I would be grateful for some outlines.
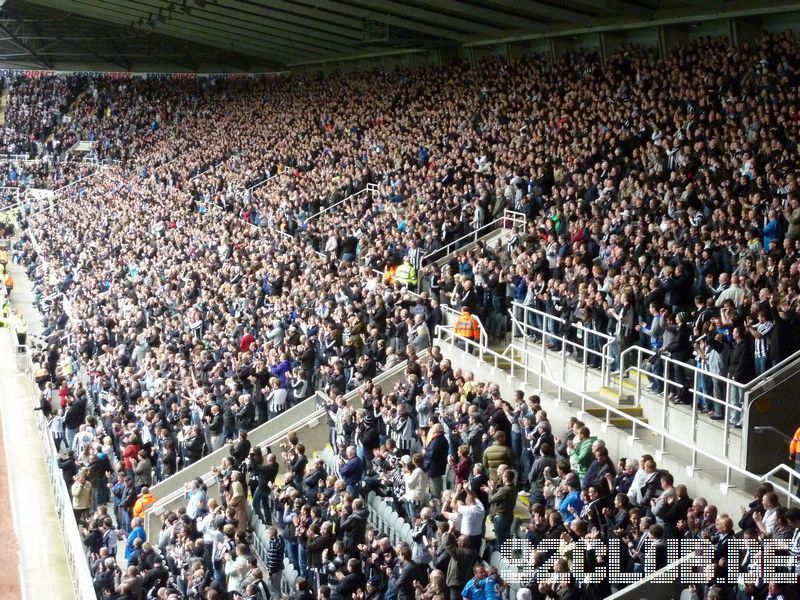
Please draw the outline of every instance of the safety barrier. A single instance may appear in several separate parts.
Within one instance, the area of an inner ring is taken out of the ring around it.
[[[355,200],[361,196],[374,194],[378,191],[379,187],[377,184],[368,183],[365,188],[348,196],[345,197],[331,205],[324,208],[308,217],[306,221],[309,221],[320,217],[328,212],[336,212],[336,210],[341,204]]]
[[[767,473],[760,475],[751,472],[739,465],[732,462],[725,457],[698,447],[684,431],[677,433],[668,431],[662,424],[654,424],[625,411],[624,407],[614,406],[575,387],[562,374],[555,374],[546,368],[533,369],[529,363],[527,354],[520,359],[516,359],[513,352],[498,352],[457,334],[449,326],[438,326],[436,334],[440,344],[450,344],[471,352],[497,369],[503,369],[502,364],[510,367],[512,378],[525,376],[525,381],[531,375],[546,380],[558,388],[559,394],[566,393],[578,398],[579,404],[578,409],[583,413],[589,408],[599,407],[605,411],[605,427],[613,426],[611,420],[615,418],[622,419],[631,426],[631,437],[635,439],[638,433],[647,432],[659,437],[663,446],[667,440],[686,449],[694,455],[692,469],[696,469],[696,461],[698,457],[703,457],[722,469],[725,475],[720,487],[727,488],[733,487],[732,475],[736,474],[745,480],[758,484],[769,481],[779,495],[785,499],[784,506],[800,505],[800,499],[797,495],[796,485],[800,480],[800,473],[784,464],[779,464]],[[778,475],[786,476],[788,481],[778,477]]]
[[[616,386],[620,397],[626,394],[625,380],[634,382],[633,396],[634,406],[641,407],[644,399],[643,378],[658,382],[663,388],[661,392],[647,392],[652,397],[661,396],[659,420],[663,429],[668,430],[669,391],[683,387],[666,373],[679,371],[690,374],[685,383],[692,400],[689,410],[691,416],[689,437],[693,445],[697,445],[699,432],[698,422],[702,414],[695,399],[699,398],[719,406],[724,418],[720,420],[723,431],[719,439],[719,455],[726,459],[731,457],[731,436],[736,433],[730,422],[733,415],[741,411],[742,431],[748,431],[749,407],[768,382],[774,386],[796,373],[800,367],[800,350],[746,384],[709,372],[696,365],[662,355],[658,357],[662,366],[657,370],[646,365],[646,361],[655,361],[656,353],[638,345],[621,350],[615,337],[595,330],[577,322],[572,322],[514,301],[509,312],[512,323],[512,348],[527,356],[537,353],[541,364],[539,377],[549,374],[551,378],[565,380],[568,361],[581,357],[582,391],[586,393],[590,358],[599,363],[600,377],[604,387]],[[553,373],[548,357],[559,356],[560,372]],[[530,338],[541,340],[541,346],[534,351],[529,348]],[[616,363],[621,367],[614,382],[611,366]],[[693,450],[691,464],[692,469],[697,468],[697,454]],[[734,457],[740,464],[744,464],[744,456]],[[662,452],[667,438],[661,438]],[[740,447],[742,454],[747,450],[743,443]],[[739,403],[733,400],[734,396],[742,399]],[[722,391],[719,397],[712,390]],[[563,391],[559,387],[559,400]]]
[[[428,253],[423,256],[423,263],[437,262],[441,261],[454,252],[463,249],[471,244],[477,243],[480,239],[494,233],[497,229],[502,228],[510,229],[514,227],[520,228],[524,228],[526,224],[526,218],[524,214],[507,209],[504,209],[503,216],[495,219],[489,223],[477,228],[442,247],[438,249]]]
[[[184,483],[199,478],[208,484],[216,480],[211,468],[220,464],[223,457],[229,455],[229,448],[225,446],[152,487],[151,492],[157,499],[145,516],[148,535],[154,535],[160,526],[158,519],[163,513],[182,501],[184,494]],[[263,450],[284,439],[287,433],[308,426],[325,417],[325,402],[328,396],[322,392],[317,392],[309,398],[249,432],[248,437],[254,447],[259,446]],[[405,372],[406,360],[375,376],[374,383],[390,385]],[[359,396],[361,387],[344,395],[348,402],[354,402]],[[422,352],[419,357],[424,357],[427,352]]]
[[[85,600],[95,599],[92,574],[89,567],[88,558],[77,523],[74,516],[70,491],[68,490],[61,470],[58,465],[58,454],[46,419],[41,411],[34,411],[39,436],[45,458],[48,477],[52,491],[56,512],[62,531],[66,558],[72,581],[74,597]],[[35,374],[28,355],[23,368],[33,397],[38,399],[40,392],[34,378]],[[18,350],[15,337],[9,328],[4,328],[6,338],[11,340],[15,354]]]

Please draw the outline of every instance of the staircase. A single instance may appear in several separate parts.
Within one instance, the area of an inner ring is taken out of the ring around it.
[[[567,418],[576,417],[586,423],[592,433],[605,441],[613,457],[637,457],[646,453],[652,455],[659,466],[675,474],[678,481],[688,483],[691,495],[700,496],[728,511],[750,502],[752,493],[761,482],[768,481],[774,485],[783,506],[800,504],[794,485],[786,482],[790,471],[776,456],[769,471],[762,476],[744,469],[744,444],[742,431],[701,416],[693,407],[674,405],[664,401],[664,396],[646,392],[647,378],[641,371],[631,370],[631,378],[608,376],[604,369],[590,368],[564,353],[526,339],[513,340],[505,347],[473,344],[471,354],[463,349],[464,341],[452,334],[452,327],[439,327],[436,343],[455,367],[474,374],[476,380],[497,383],[503,397],[512,397],[515,391],[522,390],[525,395],[539,394],[556,435],[561,435]]]
[[[642,423],[649,423],[642,406],[637,406],[635,400],[636,384],[628,379],[623,379],[623,392],[621,396],[618,389],[619,377],[611,377],[615,387],[599,385],[595,391],[587,391],[587,396],[596,400],[597,404],[592,403],[588,398],[585,412],[606,423],[620,429],[632,431],[635,422],[625,416],[631,417]],[[495,359],[492,355],[485,355],[482,360],[485,363],[503,371],[510,376],[512,372],[512,366],[523,364],[526,351],[513,342],[506,346],[498,345],[491,346],[493,351],[500,352],[502,358]],[[642,376],[642,386],[646,386],[649,382],[646,376]],[[568,363],[580,366],[578,362],[567,357]],[[535,345],[540,348],[541,343]]]

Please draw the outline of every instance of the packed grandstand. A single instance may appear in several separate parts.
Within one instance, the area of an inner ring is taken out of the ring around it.
[[[735,48],[720,38],[679,44],[662,59],[655,50],[625,46],[603,63],[592,52],[571,53],[552,63],[537,56],[321,77],[108,78],[101,75],[11,76],[0,150],[13,157],[0,164],[8,212],[17,216],[9,259],[27,270],[45,326],[34,352],[35,374],[99,598],[227,598],[489,600],[512,594],[519,600],[604,598],[625,585],[570,577],[577,546],[599,542],[616,549],[622,573],[644,573],[667,565],[669,540],[707,540],[711,555],[697,582],[684,584],[682,598],[794,598],[796,585],[759,575],[762,558],[752,545],[730,554],[731,540],[784,540],[785,575],[800,567],[800,512],[765,481],[747,507],[714,504],[696,495],[691,478],[659,467],[655,452],[634,457],[610,456],[601,431],[576,418],[552,423],[537,394],[502,395],[497,381],[477,378],[471,366],[443,357],[436,335],[448,322],[461,347],[502,346],[516,337],[597,370],[605,364],[617,382],[630,374],[624,351],[637,345],[648,350],[649,393],[733,430],[746,425],[740,388],[800,350],[800,204],[796,176],[800,111],[800,38],[788,32]],[[306,446],[301,430],[270,449],[250,443],[247,434],[295,406],[321,399],[330,432],[328,448]],[[214,474],[217,496],[206,494],[207,480],[186,481],[184,506],[163,512],[157,539],[143,527],[155,486],[224,447]],[[510,577],[498,556],[508,539],[555,542],[550,552],[532,553],[528,580]],[[66,151],[81,139],[93,142],[93,161],[71,160]],[[12,189],[47,188],[57,196],[19,201]],[[458,240],[492,226],[503,234],[468,246]],[[385,388],[373,381],[396,367],[403,376]],[[589,551],[585,561],[607,567],[610,552]],[[741,561],[738,578],[726,578],[731,557]],[[403,524],[378,516],[388,506]]]

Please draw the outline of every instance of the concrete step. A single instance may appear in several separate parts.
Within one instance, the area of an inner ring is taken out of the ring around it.
[[[632,406],[612,405],[612,407],[628,415],[639,418],[643,417],[643,409],[640,407]],[[587,408],[586,412],[598,417],[603,416],[608,412],[607,409],[600,407]]]
[[[632,429],[634,424],[632,420],[610,411],[602,406],[588,407],[585,412],[602,421],[606,421],[611,425],[620,429]],[[612,400],[608,397],[612,391],[605,387],[606,392],[604,394],[598,393],[589,395],[597,398],[598,402],[602,402],[623,413],[646,423],[649,420],[644,416],[642,407],[622,404],[618,401]]]
[[[635,404],[634,394],[629,394],[624,392],[620,395],[618,388],[614,387],[604,387],[599,388],[598,395],[603,402],[613,404],[615,403],[621,406],[631,406]]]

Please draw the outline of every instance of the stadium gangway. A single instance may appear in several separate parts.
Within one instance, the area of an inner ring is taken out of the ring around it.
[[[507,209],[505,209],[502,216],[466,234],[438,249],[428,253],[423,256],[423,262],[433,262],[438,263],[448,257],[453,253],[479,241],[482,237],[487,236],[500,227],[510,229],[514,227],[524,228],[527,222],[524,214]]]
[[[43,190],[35,188],[28,188],[22,198],[19,199],[17,203],[3,210],[15,211],[20,209],[32,211],[27,213],[30,216],[51,210],[55,207],[59,200],[64,199],[62,196],[67,197],[76,187],[103,172],[106,168],[99,166],[93,172],[55,190]],[[31,210],[34,200],[42,200],[47,198],[49,201],[46,206],[38,208],[35,212]]]
[[[324,208],[308,217],[305,222],[307,222],[313,219],[320,217],[328,212],[336,212],[337,207],[344,203],[353,201],[362,196],[374,194],[378,192],[379,187],[377,184],[367,183],[364,188],[342,199],[331,205]]]
[[[289,169],[283,169],[261,180],[250,186],[240,191],[236,195],[236,197],[244,201],[248,197],[252,198],[252,195],[255,190],[262,188],[271,182],[291,172]]]
[[[224,159],[213,164],[206,169],[190,177],[189,181],[193,181],[208,173],[212,171],[218,167],[226,162],[232,157],[228,157]]]
[[[459,308],[455,308],[441,302],[439,306],[442,311],[443,321],[447,321],[446,325],[453,326],[461,314]],[[488,331],[478,315],[472,313],[472,316],[478,325],[480,330],[479,339],[481,346],[488,346],[489,344]],[[421,298],[420,294],[409,290],[405,292],[418,299]]]
[[[36,158],[32,158],[27,154],[0,154],[0,160],[18,163],[32,163],[49,162],[53,162],[48,158],[44,158],[40,157]]]
[[[496,369],[503,370],[502,364],[509,365],[512,378],[524,377],[526,384],[531,375],[548,381],[559,390],[559,395],[569,394],[579,399],[579,410],[585,414],[588,407],[598,407],[604,409],[606,426],[611,426],[611,418],[620,418],[631,424],[632,429],[630,436],[634,440],[639,432],[648,432],[662,438],[662,448],[666,441],[679,445],[693,453],[694,461],[693,469],[696,468],[696,460],[698,456],[704,457],[725,471],[724,481],[720,485],[720,489],[724,492],[733,487],[732,476],[735,472],[746,480],[759,484],[769,481],[777,492],[787,500],[783,506],[800,505],[800,499],[797,495],[797,485],[800,481],[800,473],[784,464],[779,464],[763,475],[755,474],[732,462],[725,456],[699,448],[684,431],[673,433],[665,429],[661,423],[655,424],[624,411],[624,407],[614,406],[573,386],[569,378],[562,373],[555,373],[543,368],[534,369],[529,363],[528,354],[524,353],[521,360],[515,357],[514,353],[498,352],[484,345],[457,334],[452,326],[438,325],[436,335],[440,343],[463,349]],[[562,352],[570,341],[554,334],[546,334],[562,341]],[[778,475],[786,476],[788,481],[781,479]]]
[[[606,600],[640,600],[644,598],[648,600],[671,600],[682,597],[681,591],[690,584],[681,584],[682,578],[686,579],[689,572],[696,573],[692,567],[704,553],[699,549],[693,553],[689,553],[684,555],[660,569],[645,575],[639,580],[620,589],[606,598]],[[713,546],[708,542],[708,551],[712,552],[711,561],[705,561],[707,565],[713,563]],[[693,578],[698,577],[694,573]]]
[[[200,477],[208,486],[217,479],[211,468],[219,465],[223,457],[229,455],[229,447],[225,445],[168,478],[151,487],[151,491],[157,500],[147,512],[145,516],[148,535],[153,540],[160,527],[159,517],[166,511],[181,503],[185,493],[184,484]],[[297,431],[325,417],[326,412],[324,405],[328,395],[318,391],[312,396],[271,419],[248,433],[248,438],[254,446],[259,446],[263,450],[283,440],[288,432]],[[373,383],[384,385],[385,389],[389,389],[395,381],[404,376],[407,361],[403,361],[373,378]],[[345,401],[354,402],[360,398],[361,387],[344,395]],[[422,352],[419,356],[424,357],[428,352]]]
[[[0,195],[4,196],[7,193],[15,197],[15,203],[19,202],[22,187],[18,186],[0,186]]]
[[[74,597],[84,600],[96,598],[87,553],[74,514],[70,490],[68,490],[61,470],[58,466],[58,455],[48,423],[42,412],[38,410],[34,412],[40,439],[43,448],[48,476],[53,494],[56,512],[62,530],[65,553],[71,577]],[[24,370],[33,398],[38,399],[41,393],[35,381],[35,372],[28,352]],[[14,334],[5,334],[15,344]],[[10,332],[10,328],[3,328]],[[56,543],[54,539],[50,543]]]
[[[288,168],[284,168],[278,171],[277,171],[268,177],[260,180],[252,185],[247,187],[243,190],[242,194],[249,192],[262,187],[274,179],[281,177],[281,176],[290,174],[291,170]]]
[[[626,392],[624,382],[629,371],[635,379],[634,406],[641,407],[643,395],[642,378],[660,381],[663,385],[660,420],[663,428],[667,429],[670,404],[668,397],[670,388],[678,388],[677,384],[669,380],[667,365],[691,373],[691,384],[688,390],[693,399],[699,397],[724,407],[723,432],[721,439],[721,456],[726,459],[730,458],[730,438],[733,429],[730,424],[731,411],[742,410],[743,422],[742,431],[747,431],[749,414],[747,407],[755,398],[753,391],[769,381],[776,385],[775,378],[781,372],[783,379],[797,372],[800,361],[800,351],[796,352],[758,377],[745,384],[709,372],[691,363],[660,355],[660,359],[665,367],[657,373],[646,368],[644,363],[656,356],[655,352],[640,346],[631,346],[620,353],[617,361],[620,365],[629,364],[625,369],[620,371],[618,381],[612,382],[611,366],[618,343],[615,337],[543,312],[515,301],[509,313],[516,329],[512,333],[512,346],[515,340],[524,342],[522,348],[515,346],[517,350],[528,353],[528,339],[533,335],[543,340],[539,350],[541,363],[549,368],[548,354],[560,357],[561,371],[557,374],[562,378],[566,377],[567,353],[570,349],[585,357],[594,356],[601,360],[601,385],[609,387],[615,385],[621,398]],[[717,383],[718,389],[725,389],[725,398],[717,398],[701,390],[697,382],[701,376]],[[700,416],[696,402],[691,401],[691,440],[694,445],[698,440],[698,421]],[[582,390],[586,392],[588,373],[587,360],[582,360]],[[731,402],[731,392],[734,388],[738,390],[743,404],[738,406]],[[557,341],[561,348],[555,351],[548,349],[547,341]],[[603,343],[601,350],[589,341],[593,337]],[[697,457],[693,452],[691,468],[697,469]],[[551,333],[549,324],[555,324],[559,333]],[[661,438],[661,449],[663,453],[665,440]],[[742,454],[747,450],[744,443],[741,447]],[[740,462],[744,465],[744,454]]]

